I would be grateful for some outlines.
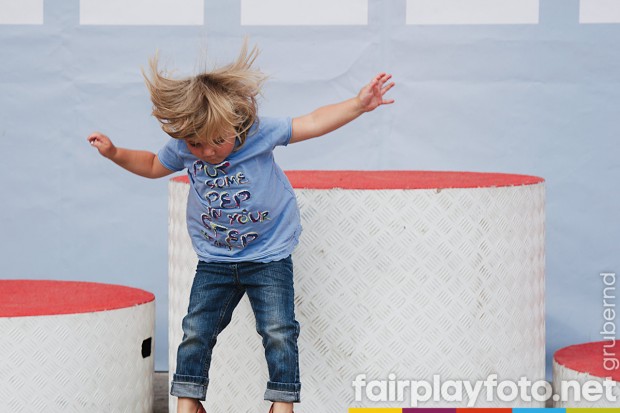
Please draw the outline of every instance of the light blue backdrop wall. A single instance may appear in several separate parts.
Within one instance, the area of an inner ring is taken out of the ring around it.
[[[403,0],[369,0],[366,25],[241,26],[241,1],[205,1],[201,25],[81,25],[79,1],[46,1],[40,25],[0,24],[0,186],[3,192],[0,207],[0,277],[83,280],[124,284],[149,290],[157,295],[156,370],[167,370],[167,180],[152,181],[130,175],[102,158],[84,140],[92,130],[104,131],[120,146],[157,150],[168,139],[150,115],[150,102],[139,71],[158,48],[166,66],[179,68],[178,75],[190,74],[198,67],[206,45],[209,62],[229,62],[236,54],[245,34],[263,50],[257,65],[271,76],[260,103],[263,115],[301,115],[320,105],[351,97],[378,71],[391,71],[398,86],[390,92],[397,101],[324,138],[278,150],[277,159],[284,169],[397,169],[490,171],[539,175],[547,180],[547,254],[546,287],[548,367],[554,350],[573,343],[602,339],[602,272],[620,269],[620,232],[619,205],[620,24],[580,24],[579,0],[541,0],[537,24],[409,25],[404,22],[408,3]]]

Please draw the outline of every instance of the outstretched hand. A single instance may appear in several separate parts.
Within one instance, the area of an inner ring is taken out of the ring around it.
[[[116,148],[109,138],[105,135],[98,132],[93,132],[87,139],[91,145],[95,147],[103,157],[110,158],[116,153]]]
[[[380,73],[367,85],[362,88],[357,96],[361,105],[362,111],[367,112],[372,111],[381,105],[394,103],[394,99],[384,99],[384,95],[396,84],[393,82],[386,84],[392,78],[392,75],[384,73]]]

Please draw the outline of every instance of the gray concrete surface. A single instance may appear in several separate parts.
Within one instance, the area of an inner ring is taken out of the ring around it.
[[[153,413],[168,413],[168,372],[155,372],[154,377],[154,406]]]

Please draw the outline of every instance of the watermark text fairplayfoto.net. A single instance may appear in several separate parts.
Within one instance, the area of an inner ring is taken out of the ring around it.
[[[550,383],[544,380],[532,381],[525,377],[520,377],[518,381],[510,380],[498,380],[498,374],[489,375],[485,380],[472,381],[462,380],[448,380],[442,381],[440,375],[434,375],[432,380],[398,380],[395,374],[390,373],[387,380],[367,380],[366,374],[358,374],[352,382],[355,402],[393,402],[408,403],[412,407],[416,407],[420,404],[428,401],[461,404],[466,401],[468,407],[475,406],[477,401],[484,400],[488,402],[499,401],[508,403],[517,401],[546,403],[548,400],[577,402],[582,400],[590,402],[596,402],[604,398],[611,402],[616,402],[617,398],[613,393],[616,382],[607,378],[603,381],[592,380],[581,383],[574,380],[562,381],[558,393],[554,393],[553,389]]]

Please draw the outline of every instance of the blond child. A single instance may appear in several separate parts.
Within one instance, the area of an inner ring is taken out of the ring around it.
[[[145,77],[153,105],[153,114],[160,122],[163,130],[172,137],[158,153],[117,148],[106,135],[95,131],[87,139],[104,156],[129,171],[148,178],[158,178],[186,169],[191,187],[187,207],[187,224],[192,243],[199,260],[191,291],[188,312],[182,323],[184,334],[177,353],[177,368],[172,380],[171,395],[179,397],[177,413],[205,412],[199,400],[205,400],[209,380],[208,375],[212,352],[218,335],[229,323],[234,309],[246,292],[256,318],[257,331],[262,337],[269,373],[264,399],[273,402],[269,413],[291,413],[295,402],[300,402],[300,382],[297,341],[300,329],[294,313],[293,267],[291,257],[301,231],[299,212],[293,190],[286,176],[274,161],[273,150],[278,145],[284,146],[327,134],[381,105],[394,102],[383,97],[394,85],[389,74],[380,73],[353,98],[317,109],[309,114],[293,118],[267,118],[258,116],[256,99],[266,76],[251,66],[257,57],[256,47],[248,52],[245,43],[239,56],[233,64],[186,78],[176,80],[159,72],[156,58],[151,60],[151,77]]]

